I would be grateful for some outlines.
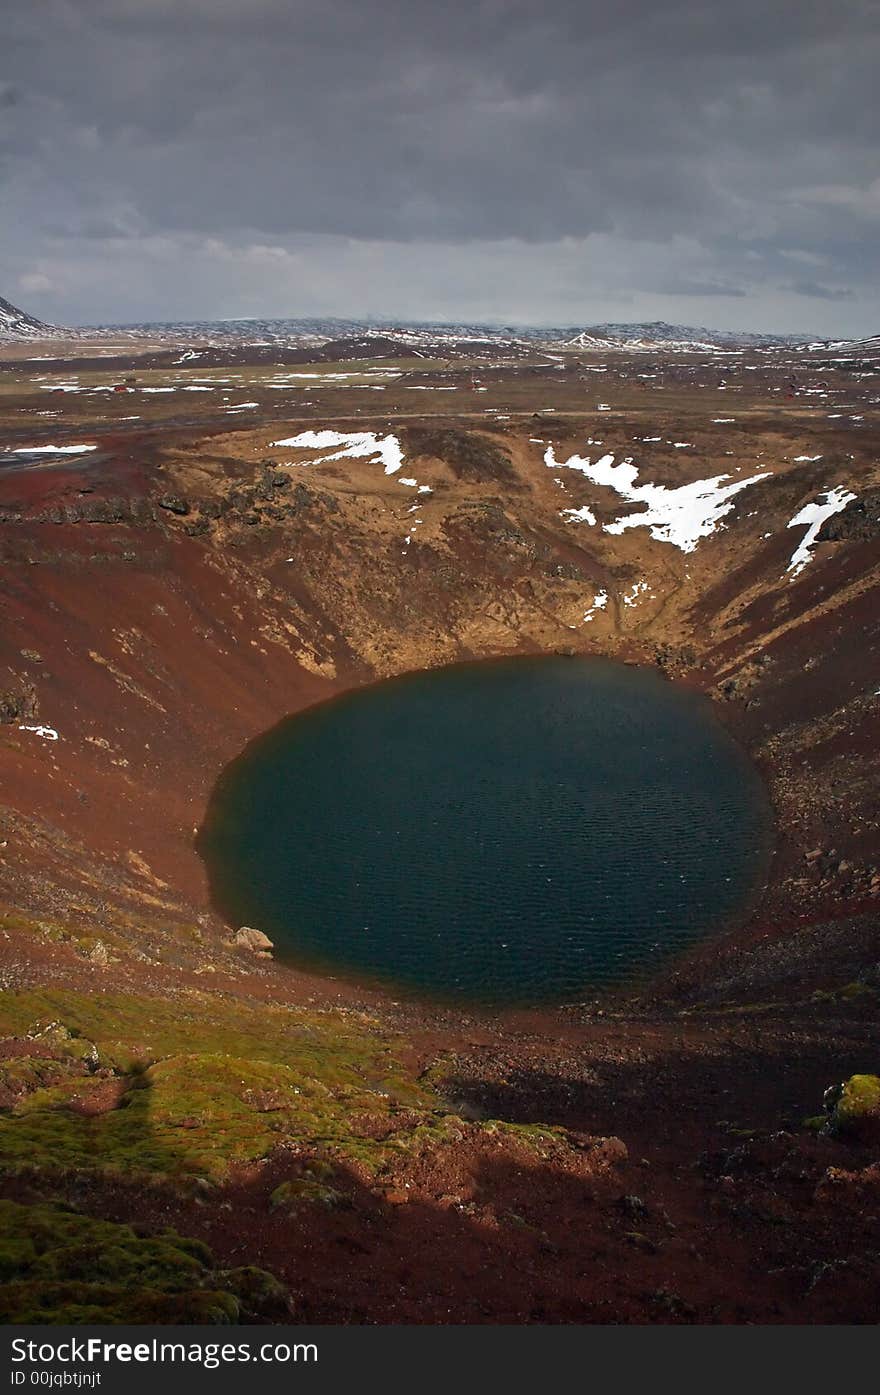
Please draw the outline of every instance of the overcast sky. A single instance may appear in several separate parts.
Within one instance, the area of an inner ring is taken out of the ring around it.
[[[4,7],[0,45],[0,293],[33,313],[60,323],[325,314],[566,324],[659,318],[701,325],[841,335],[880,333],[880,0],[419,0],[22,0]]]

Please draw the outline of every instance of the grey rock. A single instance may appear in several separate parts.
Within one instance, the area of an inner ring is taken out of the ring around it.
[[[233,938],[233,944],[237,947],[247,949],[255,953],[271,953],[273,946],[271,939],[258,929],[242,925],[236,932]]]

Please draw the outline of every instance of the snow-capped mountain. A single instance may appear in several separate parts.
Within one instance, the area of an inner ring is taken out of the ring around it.
[[[706,352],[795,345],[797,336],[711,330],[661,322],[616,323],[558,326],[497,325],[478,322],[417,322],[331,318],[253,319],[95,326],[80,333],[97,334],[121,331],[133,337],[184,341],[196,338],[207,344],[247,343],[251,345],[317,347],[332,341],[361,340],[368,349],[370,339],[452,356],[475,353],[515,355],[535,346],[607,351],[620,350],[638,351],[667,350]]]
[[[25,313],[0,296],[0,342],[45,338],[55,332],[54,328]]]
[[[864,355],[875,355],[880,354],[880,334],[856,340],[841,340],[812,342],[805,346],[808,350],[824,352],[832,351],[838,353]]]
[[[792,336],[730,331],[712,331],[705,328],[672,324],[661,321],[638,323],[605,323],[589,326],[565,341],[568,346],[601,349],[707,351],[740,348],[761,348],[773,345],[788,345],[796,342]]]
[[[501,325],[478,322],[417,322],[314,317],[229,319],[217,321],[151,322],[122,325],[102,324],[62,331],[65,338],[100,339],[110,334],[173,344],[197,341],[206,346],[242,345],[317,350],[338,342],[365,356],[376,356],[380,349],[392,354],[396,345],[405,350],[446,357],[484,355],[491,359],[522,357],[537,348],[609,352],[723,352],[788,347],[865,352],[878,347],[880,339],[804,344],[803,337],[732,331],[720,331],[663,322],[610,323],[558,326]],[[45,324],[0,298],[0,342],[37,339],[60,333],[56,328]]]

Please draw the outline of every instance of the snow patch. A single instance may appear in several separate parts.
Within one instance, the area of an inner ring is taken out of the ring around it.
[[[80,445],[56,446],[40,446],[15,448],[9,453],[13,454],[32,455],[77,454],[90,452],[97,449],[96,444],[78,444]]]
[[[629,593],[623,596],[623,602],[625,606],[632,607],[636,605],[640,595],[648,591],[648,583],[645,581],[635,582]]]
[[[786,571],[792,573],[792,579],[798,576],[812,558],[812,549],[816,542],[823,523],[830,517],[846,508],[849,503],[855,499],[856,495],[839,486],[824,493],[821,498],[806,505],[789,521],[787,527],[808,525],[807,532],[792,556]]]
[[[589,458],[573,455],[566,461],[557,461],[553,447],[549,446],[543,456],[548,468],[577,470],[593,483],[612,489],[627,501],[646,505],[644,512],[628,515],[603,526],[605,532],[617,535],[632,527],[648,527],[654,540],[670,543],[686,553],[694,551],[700,539],[713,533],[723,517],[731,511],[733,497],[742,490],[768,476],[772,472],[764,472],[726,485],[729,475],[724,474],[670,489],[663,485],[636,484],[640,472],[629,457],[615,466],[613,454],[605,454],[592,465]],[[593,524],[596,520],[588,508],[566,512],[565,516]]]
[[[606,608],[608,601],[608,595],[607,591],[603,590],[596,593],[591,606],[585,613],[583,619],[583,623],[591,622],[596,612]]]
[[[584,522],[590,526],[595,526],[597,519],[587,505],[579,509],[570,509],[562,511],[560,516],[569,519],[574,522]],[[561,484],[561,480],[556,482]]]
[[[331,450],[331,454],[321,456],[314,464],[346,457],[376,459],[383,463],[385,475],[395,474],[401,467],[404,459],[398,438],[390,434],[381,438],[372,432],[352,433],[342,433],[330,430],[317,431],[306,430],[296,436],[272,442],[273,446],[303,449]],[[334,451],[333,447],[342,447]]]

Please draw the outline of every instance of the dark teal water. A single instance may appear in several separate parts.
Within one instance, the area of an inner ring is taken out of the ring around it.
[[[773,830],[764,785],[743,752],[717,721],[707,700],[668,683],[655,672],[606,660],[547,657],[465,665],[411,675],[356,691],[288,719],[256,741],[225,771],[215,790],[199,841],[216,905],[231,923],[257,926],[274,939],[278,958],[439,998],[522,1004],[572,999],[649,971],[697,939],[742,917],[764,882]]]

